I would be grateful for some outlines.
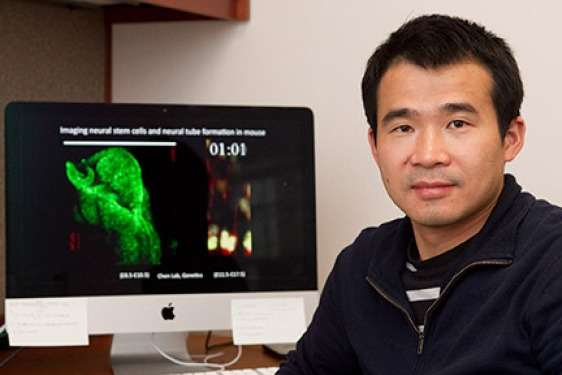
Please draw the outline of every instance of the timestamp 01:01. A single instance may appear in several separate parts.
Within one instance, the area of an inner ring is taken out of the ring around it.
[[[208,151],[211,156],[225,156],[229,157],[234,156],[246,156],[248,151],[246,143],[242,142],[234,142],[230,143],[220,142],[211,142],[208,146]]]

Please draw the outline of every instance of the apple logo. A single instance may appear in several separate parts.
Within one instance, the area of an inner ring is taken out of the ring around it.
[[[173,320],[175,317],[174,312],[174,308],[172,305],[172,303],[169,303],[169,305],[163,308],[162,309],[161,314],[164,320]]]

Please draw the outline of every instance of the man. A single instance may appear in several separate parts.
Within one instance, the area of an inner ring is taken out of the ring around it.
[[[519,71],[510,49],[504,41],[477,24],[454,17],[431,15],[412,19],[388,37],[370,59],[363,80],[363,101],[369,125],[369,143],[387,192],[406,217],[363,231],[355,241],[340,254],[326,283],[313,321],[286,363],[282,364],[278,374],[456,374],[562,374],[562,209],[523,193],[512,176],[504,174],[505,164],[515,158],[523,146],[526,126],[519,113],[524,93]]]

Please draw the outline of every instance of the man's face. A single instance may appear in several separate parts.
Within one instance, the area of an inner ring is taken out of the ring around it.
[[[483,66],[470,61],[428,70],[404,61],[393,64],[381,79],[378,95],[376,146],[370,132],[369,137],[373,155],[378,165],[386,190],[396,205],[409,216],[415,228],[463,228],[483,224],[494,206],[503,187],[504,164],[516,157],[523,144],[525,125],[522,119],[518,118],[512,122],[505,138],[501,140],[495,109],[491,98],[492,80],[490,73]]]

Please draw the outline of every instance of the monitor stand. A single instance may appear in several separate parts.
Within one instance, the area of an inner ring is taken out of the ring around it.
[[[165,358],[154,348],[152,334],[148,333],[114,334],[110,354],[111,363],[114,375],[136,375],[141,374],[154,375],[189,372],[206,371],[210,369],[203,365],[199,366],[194,363],[188,354],[187,344],[188,332],[166,332],[154,334],[154,341],[163,352],[173,358],[179,361],[194,364],[194,366],[184,366],[176,364]]]

